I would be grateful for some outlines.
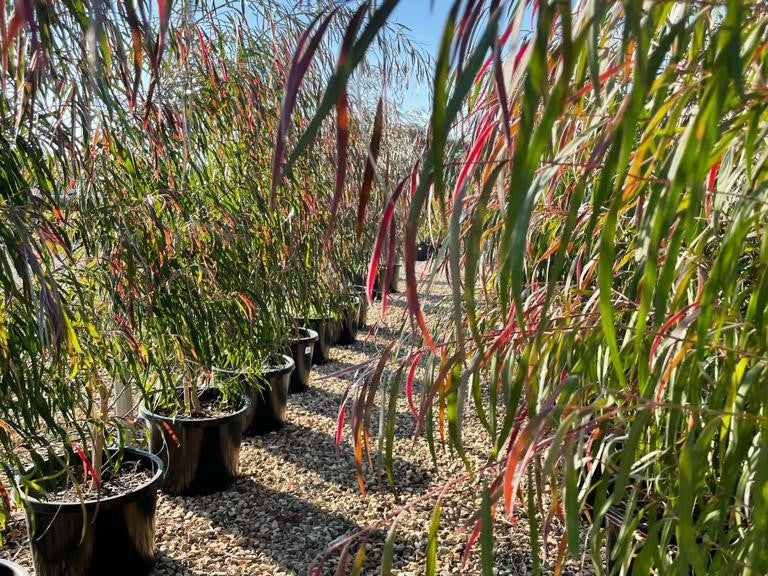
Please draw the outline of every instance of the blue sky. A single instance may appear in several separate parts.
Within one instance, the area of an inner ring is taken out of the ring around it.
[[[453,0],[401,0],[394,12],[391,19],[407,27],[413,40],[427,51],[434,60],[436,56],[441,34]],[[404,101],[404,105],[407,110],[429,109],[429,91],[428,86],[412,86],[407,90]]]

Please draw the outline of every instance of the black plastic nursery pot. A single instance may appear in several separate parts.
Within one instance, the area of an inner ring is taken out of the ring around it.
[[[0,560],[0,576],[29,576],[28,572],[22,567],[12,562],[4,560]]]
[[[366,292],[366,287],[361,285],[357,285],[353,287],[355,292],[358,295],[360,304],[358,327],[361,328],[367,326],[367,318],[368,308],[369,304]]]
[[[298,328],[298,335],[290,341],[290,350],[295,366],[290,378],[290,382],[289,393],[299,393],[307,390],[310,375],[315,344],[319,337],[316,331],[306,328]]]
[[[327,363],[330,358],[330,352],[331,346],[337,343],[340,333],[340,325],[338,321],[332,318],[312,318],[308,319],[299,319],[299,323],[305,328],[309,328],[318,334],[318,339],[315,343],[313,354],[313,364],[321,365]]]
[[[199,418],[184,416],[167,416],[155,413],[143,405],[140,409],[140,414],[148,424],[150,435],[150,447],[152,452],[160,456],[166,466],[161,488],[167,493],[181,495],[198,495],[214,493],[226,489],[239,474],[239,452],[246,414],[251,404],[250,398],[242,398],[232,409],[232,413],[217,417]],[[221,399],[223,392],[214,388],[208,388],[199,392],[198,396],[203,401],[215,401]]]
[[[400,262],[396,262],[393,266],[393,272],[392,277],[390,283],[390,291],[396,293],[400,292],[400,278],[402,265]]]
[[[294,370],[295,364],[291,356],[281,355],[282,363],[275,366],[265,367],[262,372],[266,385],[261,387],[253,386],[249,387],[251,406],[246,419],[245,435],[262,435],[279,430],[283,427],[286,421],[287,404],[291,375]]]
[[[355,294],[354,300],[343,309],[340,324],[340,335],[337,343],[341,345],[348,345],[355,342],[359,326],[360,320],[361,297]]]
[[[381,297],[382,290],[382,286],[386,279],[388,267],[385,265],[381,265],[378,270],[374,285],[374,297],[379,298]],[[389,286],[389,292],[396,293],[400,292],[400,278],[402,263],[400,262],[396,262],[393,266],[393,271]]]
[[[102,576],[107,574],[122,576],[150,574],[154,561],[154,521],[158,489],[161,484],[164,464],[157,456],[140,450],[124,448],[122,462],[150,472],[151,478],[134,489],[122,494],[91,500],[63,502],[39,500],[22,494],[30,537],[30,543],[36,576]],[[54,459],[44,462],[44,469],[31,469],[26,472],[40,478],[48,477],[60,471],[60,463]],[[0,564],[0,575],[27,575],[26,571]]]
[[[425,242],[420,242],[416,247],[416,261],[425,261],[429,259],[431,252],[429,243]]]

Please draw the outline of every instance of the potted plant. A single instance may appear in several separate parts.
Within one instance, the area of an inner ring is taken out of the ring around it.
[[[291,355],[280,354],[271,356],[260,366],[260,379],[264,381],[262,385],[251,386],[254,407],[246,426],[245,434],[260,435],[279,430],[283,427],[286,421],[286,410],[291,380],[291,376],[295,370],[295,362]]]
[[[167,465],[163,480],[163,489],[173,494],[202,494],[223,490],[236,478],[239,468],[239,448],[251,402],[240,378],[217,369],[240,365],[246,361],[234,354],[231,345],[234,341],[248,339],[247,320],[242,315],[235,298],[221,290],[214,278],[199,276],[202,266],[181,256],[151,302],[151,321],[147,326],[147,337],[155,342],[155,364],[146,386],[146,400],[140,411],[149,426],[150,445],[153,452],[160,455]]]
[[[354,343],[360,326],[360,321],[363,314],[362,308],[363,297],[358,294],[349,293],[346,302],[342,306],[340,325],[340,332],[338,340],[338,344],[343,345],[348,345]]]
[[[17,473],[14,485],[25,511],[36,574],[88,574],[106,571],[117,562],[132,574],[148,574],[154,562],[154,515],[164,463],[150,453],[130,446],[136,436],[129,416],[116,409],[116,381],[130,386],[141,360],[117,319],[100,315],[104,308],[97,300],[103,294],[96,290],[77,297],[74,291],[66,290],[71,296],[68,317],[76,347],[58,360],[40,354],[16,359],[27,364],[36,360],[42,368],[29,371],[44,388],[48,406],[38,397],[32,407],[45,422],[42,432],[38,433],[29,464]],[[69,282],[82,286],[83,280],[74,276],[74,264],[57,283],[63,287]],[[50,442],[52,435],[60,437],[60,442]],[[16,401],[12,411],[24,408]],[[8,418],[8,422],[15,423],[19,420]]]
[[[308,390],[308,384],[314,353],[314,349],[319,337],[317,332],[308,328],[301,327],[297,327],[295,335],[290,338],[290,351],[296,368],[291,372],[289,392],[294,393],[298,393]]]
[[[3,335],[0,339],[0,418],[3,422],[0,443],[4,449],[2,467],[7,480],[0,493],[7,495],[12,486],[25,511],[33,559],[37,574],[72,574],[109,573],[115,564],[128,567],[136,574],[148,574],[154,558],[154,510],[162,463],[149,453],[126,446],[134,439],[130,418],[115,410],[116,385],[130,386],[141,360],[117,318],[110,313],[110,291],[91,270],[92,256],[86,243],[72,241],[82,230],[78,217],[64,218],[55,196],[54,161],[35,145],[34,137],[6,140],[6,109],[0,106],[0,165],[0,193],[4,210],[0,249],[5,266],[0,267],[0,315]]]

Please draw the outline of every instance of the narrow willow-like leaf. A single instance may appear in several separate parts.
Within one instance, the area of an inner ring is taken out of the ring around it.
[[[336,223],[336,218],[342,198],[346,181],[350,123],[349,99],[346,84],[344,84],[336,101],[335,107],[336,111],[336,133],[337,137],[336,148],[336,176],[335,187],[329,220],[330,224],[326,231],[326,241],[330,240],[330,234]],[[350,20],[342,40],[339,56],[336,67],[337,71],[344,67],[349,52],[368,8],[368,2],[363,2]]]
[[[378,6],[355,43],[351,47],[348,56],[339,70],[335,71],[328,83],[322,99],[308,126],[302,133],[287,163],[288,167],[292,166],[314,139],[321,126],[323,120],[327,115],[339,96],[352,73],[362,60],[369,48],[399,2],[399,0],[386,0]]]
[[[366,546],[364,542],[360,546],[355,556],[352,568],[350,572],[350,576],[359,576],[361,575],[366,556]]]
[[[494,562],[493,539],[493,509],[490,492],[487,484],[483,481],[481,512],[481,533],[480,537],[481,549],[481,567],[483,576],[492,576],[494,573],[493,568]]]
[[[387,536],[382,549],[380,576],[391,576],[392,572],[392,567],[394,556],[397,532],[397,521],[394,521],[388,531]]]
[[[437,552],[439,543],[438,538],[442,509],[442,502],[439,498],[436,503],[431,517],[427,541],[426,557],[425,564],[425,576],[436,576],[437,572]]]
[[[366,210],[369,202],[371,190],[373,185],[383,130],[383,99],[379,98],[376,110],[369,148],[369,152],[366,158],[366,163],[359,197],[356,226],[356,237],[359,241],[363,232]]]

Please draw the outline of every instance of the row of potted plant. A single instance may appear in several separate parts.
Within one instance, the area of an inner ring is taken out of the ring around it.
[[[39,6],[36,13],[10,15],[17,42],[2,45],[3,56],[42,51],[37,78],[57,78],[56,83],[29,86],[30,102],[59,102],[66,87],[79,87],[62,112],[73,128],[14,99],[14,91],[0,93],[2,206],[0,336],[0,440],[5,480],[0,494],[14,495],[26,511],[37,574],[147,573],[153,554],[154,495],[159,485],[174,493],[198,493],[222,488],[236,472],[240,432],[264,433],[283,424],[287,381],[297,391],[306,386],[311,361],[324,362],[333,340],[353,341],[364,305],[351,280],[365,265],[372,248],[371,213],[361,220],[349,202],[330,214],[334,173],[313,156],[301,157],[302,181],[286,178],[272,193],[269,174],[286,69],[282,60],[291,50],[271,36],[254,33],[246,15],[231,9],[224,15],[186,4],[169,8],[157,22],[123,4],[115,15],[98,14],[78,3]],[[280,20],[282,42],[301,42],[303,14]],[[63,42],[53,29],[101,39],[99,46]],[[3,79],[15,86],[22,69],[3,68]],[[340,231],[363,222],[359,233],[327,234],[332,221]],[[137,449],[143,445],[142,421],[148,424],[148,453]],[[351,157],[366,157],[365,146],[350,146]],[[299,106],[291,117],[300,124],[306,117]],[[116,505],[121,493],[129,494],[126,508]],[[352,14],[348,9],[338,16],[344,23]],[[118,563],[117,545],[126,553]]]

